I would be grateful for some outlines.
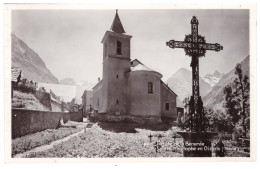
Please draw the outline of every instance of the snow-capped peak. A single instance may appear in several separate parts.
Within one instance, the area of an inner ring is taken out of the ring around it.
[[[215,86],[220,80],[224,75],[225,74],[221,73],[220,72],[216,70],[214,73],[205,75],[206,76],[202,77],[203,80],[209,84],[210,84],[211,87]]]

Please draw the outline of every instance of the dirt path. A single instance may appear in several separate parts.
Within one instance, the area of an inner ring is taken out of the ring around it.
[[[47,150],[53,148],[53,146],[66,141],[73,137],[74,137],[80,134],[81,133],[83,133],[85,129],[88,130],[88,128],[85,128],[78,132],[70,135],[58,140],[56,140],[46,145],[41,145],[43,146],[36,147],[28,151],[21,153],[15,155],[14,158],[24,158],[31,153],[35,152],[39,152]]]

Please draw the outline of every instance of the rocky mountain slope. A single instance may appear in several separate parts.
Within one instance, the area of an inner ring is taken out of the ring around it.
[[[184,68],[181,68],[169,78],[166,82],[171,89],[176,93],[181,101],[186,97],[191,96],[192,92],[192,72]],[[206,83],[200,76],[200,92],[201,96],[205,96],[212,88],[211,88],[210,84]]]
[[[207,95],[202,98],[203,102],[204,102],[204,106],[209,108],[216,109],[223,109],[222,104],[223,106],[224,96],[224,92],[223,94],[224,87],[230,83],[232,83],[237,76],[234,74],[235,70],[235,66],[230,72],[223,76],[223,77],[213,88]],[[247,56],[241,63],[242,67],[243,75],[248,75],[249,77],[249,56]]]
[[[18,38],[13,34],[11,36],[11,43],[12,67],[20,67],[22,70],[22,78],[27,78],[25,79],[31,80],[35,82],[59,83],[58,79],[56,78],[46,66],[44,62],[36,52],[31,49],[28,45]]]

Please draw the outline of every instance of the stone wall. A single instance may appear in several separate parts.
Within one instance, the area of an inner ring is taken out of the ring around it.
[[[12,138],[20,137],[29,134],[45,130],[46,129],[53,129],[57,128],[62,117],[62,113],[60,112],[40,111],[33,110],[19,109],[12,109]]]
[[[82,113],[77,113],[79,114],[73,113],[54,112],[48,111],[40,111],[34,110],[20,109],[14,108],[16,109],[12,109],[12,138],[15,138],[34,133],[42,131],[48,129],[54,129],[58,128],[61,118],[65,123],[69,120],[74,121],[83,121]]]
[[[77,111],[79,112],[69,112],[70,118],[71,121],[82,122],[83,122],[83,112],[81,111]]]

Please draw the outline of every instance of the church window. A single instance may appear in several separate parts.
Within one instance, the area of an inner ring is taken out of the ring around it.
[[[169,103],[165,103],[165,110],[167,110],[167,112],[170,108]]]
[[[148,82],[148,92],[149,94],[153,94],[153,83],[152,82]]]
[[[122,55],[122,43],[119,41],[117,41],[117,55]]]
[[[119,104],[119,103],[118,99],[116,103]]]
[[[117,75],[116,77],[118,78],[120,76]]]

